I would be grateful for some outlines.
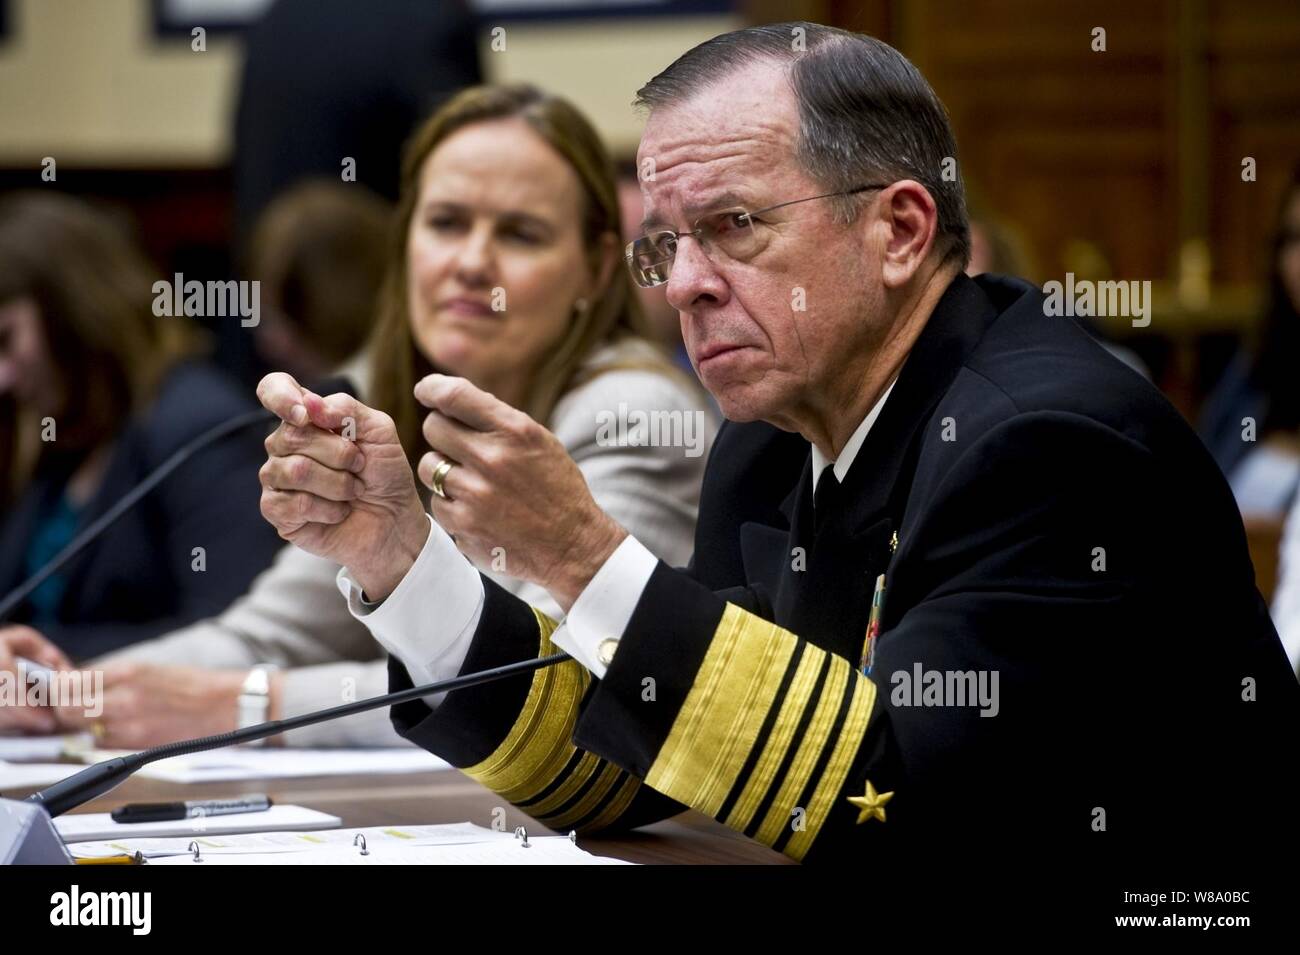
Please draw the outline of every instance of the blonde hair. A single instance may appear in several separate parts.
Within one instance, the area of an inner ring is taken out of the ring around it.
[[[470,87],[452,98],[418,128],[405,147],[401,179],[401,193],[390,239],[388,267],[379,300],[379,311],[371,346],[370,403],[392,416],[409,460],[415,465],[423,447],[421,424],[425,412],[412,397],[416,381],[435,370],[415,345],[408,308],[406,239],[418,199],[421,169],[429,155],[454,132],[476,123],[518,117],[564,158],[580,180],[582,200],[582,236],[590,270],[599,276],[603,238],[607,235],[619,236],[620,212],[613,164],[596,131],[570,102],[525,83]],[[545,424],[560,397],[583,380],[606,369],[582,369],[592,352],[601,344],[632,336],[648,339],[646,324],[626,270],[616,266],[606,286],[593,297],[588,308],[578,311],[565,334],[541,361],[528,386],[521,410]],[[665,357],[653,367],[671,372],[671,365]]]

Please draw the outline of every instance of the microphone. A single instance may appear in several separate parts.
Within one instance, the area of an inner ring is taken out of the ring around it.
[[[219,440],[255,424],[278,420],[272,412],[259,408],[218,424],[190,441],[171,455],[158,467],[88,526],[43,566],[0,600],[0,622],[4,621],[23,601],[47,579],[61,569],[193,455]],[[320,382],[321,393],[345,391],[352,395],[354,389],[349,380],[342,376]]]
[[[23,801],[43,807],[50,817],[58,816],[116,787],[143,766],[161,759],[255,741],[290,730],[353,715],[377,708],[396,705],[437,693],[479,685],[538,670],[572,659],[568,654],[562,653],[513,663],[490,669],[290,718],[266,722],[226,733],[166,744],[97,763],[28,797]]]

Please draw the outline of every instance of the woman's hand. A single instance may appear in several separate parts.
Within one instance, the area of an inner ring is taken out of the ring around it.
[[[98,746],[111,749],[142,749],[174,741],[233,731],[237,726],[238,699],[248,671],[208,669],[125,661],[104,666],[102,705],[93,716],[83,707],[60,706],[55,710],[60,725],[65,731],[94,730]],[[272,673],[269,720],[279,717],[281,674]]]
[[[72,664],[58,648],[37,631],[29,627],[18,625],[0,626],[0,679],[12,680],[15,690],[17,705],[0,707],[0,731],[17,731],[27,733],[52,733],[58,729],[56,718],[50,706],[27,706],[29,684],[19,673],[16,657],[23,657],[57,671],[73,670]]]

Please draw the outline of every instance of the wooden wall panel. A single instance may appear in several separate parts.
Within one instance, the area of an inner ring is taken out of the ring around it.
[[[904,50],[929,78],[952,115],[967,180],[975,195],[1025,233],[1042,270],[1055,274],[1066,268],[1065,250],[1080,241],[1093,244],[1118,277],[1177,280],[1180,247],[1189,239],[1207,242],[1215,285],[1232,287],[1258,280],[1280,190],[1300,156],[1300,4],[1290,0],[880,0],[809,0],[798,9],[832,24],[875,34]],[[1258,161],[1258,182],[1241,183],[1241,158],[1250,155]],[[1091,50],[1092,28],[1106,29],[1106,53]]]

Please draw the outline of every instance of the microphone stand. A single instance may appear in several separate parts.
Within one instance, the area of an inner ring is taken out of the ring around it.
[[[143,766],[161,759],[255,741],[287,731],[384,707],[396,705],[439,693],[483,684],[538,670],[572,659],[567,653],[557,653],[549,656],[516,662],[499,667],[289,718],[258,724],[227,733],[170,743],[100,762],[27,797],[24,801],[42,807],[50,817],[58,816],[116,787]]]

